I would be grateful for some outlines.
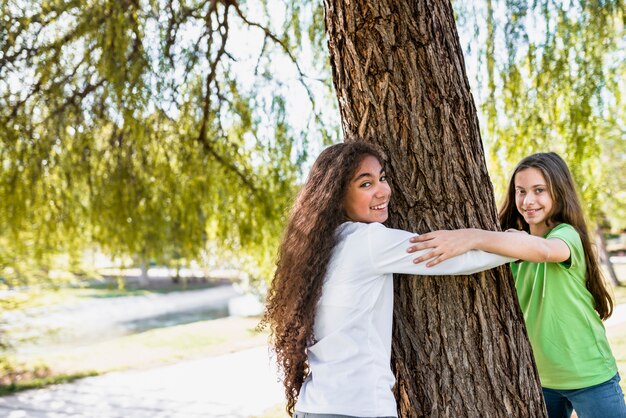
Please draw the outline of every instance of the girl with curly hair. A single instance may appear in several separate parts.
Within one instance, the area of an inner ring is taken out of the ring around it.
[[[470,251],[431,268],[412,262],[413,255],[406,251],[413,233],[385,227],[391,195],[380,152],[361,141],[331,145],[318,156],[294,204],[279,252],[276,271],[268,295],[263,323],[270,326],[272,345],[281,371],[287,399],[287,412],[295,417],[320,418],[341,417],[397,417],[397,409],[392,389],[395,379],[390,366],[393,290],[392,273],[440,275],[466,275],[498,266],[513,259],[479,251]]]

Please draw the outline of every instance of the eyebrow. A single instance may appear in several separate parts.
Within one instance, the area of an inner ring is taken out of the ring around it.
[[[529,188],[544,187],[548,187],[544,184],[538,184],[534,185],[529,187]],[[515,189],[524,189],[524,187],[519,186],[515,186]]]
[[[362,178],[367,177],[373,177],[373,175],[368,172],[366,172],[358,175],[357,177],[353,179],[353,182],[355,182]],[[379,174],[381,174],[385,172],[385,168],[383,167],[382,167]]]

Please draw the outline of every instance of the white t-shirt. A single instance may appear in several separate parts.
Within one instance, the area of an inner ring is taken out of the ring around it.
[[[407,253],[407,248],[411,245],[408,239],[416,234],[405,231],[387,228],[378,222],[369,224],[348,222],[338,227],[338,242],[333,252],[325,279],[314,322],[315,343],[307,349],[310,373],[302,385],[295,410],[302,412],[336,414],[366,417],[397,416],[396,402],[392,390],[395,381],[390,366],[393,302],[393,272],[417,275],[458,275],[471,274],[511,262],[511,258],[474,250],[442,262],[428,269],[424,263],[416,264],[412,261],[419,253]]]

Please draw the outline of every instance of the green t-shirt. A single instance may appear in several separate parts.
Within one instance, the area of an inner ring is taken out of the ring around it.
[[[594,299],[585,286],[586,264],[582,242],[576,230],[570,224],[560,224],[551,230],[544,238],[557,238],[563,240],[570,248],[570,259],[564,263],[537,263],[531,262],[511,263],[517,292],[521,308],[523,312],[542,386],[554,389],[577,389],[602,383],[613,377],[617,372],[617,366],[608,343],[604,326],[594,308]]]

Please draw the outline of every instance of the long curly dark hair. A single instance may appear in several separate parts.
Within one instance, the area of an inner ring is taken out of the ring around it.
[[[308,373],[307,348],[315,342],[313,327],[315,314],[328,264],[336,243],[336,228],[347,219],[344,212],[344,200],[349,183],[364,157],[373,156],[383,163],[382,155],[373,147],[361,141],[333,145],[323,150],[316,160],[305,183],[301,189],[293,206],[279,251],[276,271],[268,293],[265,312],[261,325],[270,327],[271,341],[283,379],[287,401],[286,411],[292,415],[303,382]]]
[[[585,254],[586,266],[586,287],[593,296],[595,301],[595,308],[601,319],[606,320],[612,314],[613,306],[613,301],[605,286],[605,281],[594,250],[577,193],[575,183],[566,162],[557,154],[552,152],[533,154],[523,159],[516,167],[510,180],[504,202],[499,212],[499,220],[503,230],[513,228],[530,232],[530,227],[516,208],[515,193],[515,177],[518,172],[528,168],[536,168],[541,172],[546,181],[549,192],[553,202],[553,208],[546,221],[547,225],[552,226],[562,223],[570,224],[579,233]]]

